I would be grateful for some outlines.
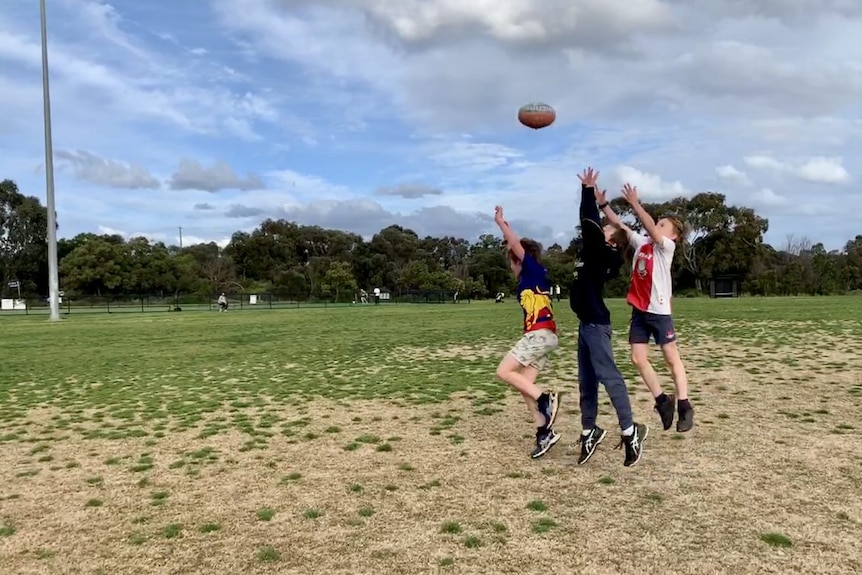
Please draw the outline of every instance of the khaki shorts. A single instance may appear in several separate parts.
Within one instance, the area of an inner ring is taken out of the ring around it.
[[[509,353],[517,359],[522,365],[532,367],[540,371],[546,367],[549,360],[548,355],[558,347],[558,336],[552,331],[547,329],[543,329],[525,333],[512,348]]]

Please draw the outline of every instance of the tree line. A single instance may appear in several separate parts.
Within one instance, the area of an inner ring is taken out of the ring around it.
[[[326,299],[349,302],[361,288],[370,291],[377,286],[395,293],[409,291],[460,291],[461,297],[490,298],[499,291],[509,294],[515,287],[499,236],[486,234],[474,241],[453,237],[419,237],[414,231],[395,225],[384,228],[367,241],[357,234],[267,218],[251,233],[237,231],[224,248],[213,242],[180,247],[139,237],[127,240],[119,235],[85,233],[58,240],[60,284],[67,297],[140,295],[211,294],[222,292],[266,292],[293,299]],[[674,265],[675,292],[680,295],[706,293],[713,277],[737,278],[744,293],[756,295],[842,294],[862,289],[862,234],[848,241],[842,250],[829,250],[805,237],[789,239],[779,248],[763,242],[769,221],[745,206],[728,206],[724,194],[709,192],[644,206],[655,217],[672,213],[683,218],[691,231],[676,253]],[[23,195],[12,180],[0,181],[0,274],[3,297],[17,297],[19,288],[23,297],[46,297],[48,290],[47,211],[37,198]],[[544,250],[543,259],[552,283],[567,288],[581,244],[578,227],[567,247],[555,243]],[[629,279],[624,273],[608,286],[608,297],[624,296]],[[639,228],[627,205],[618,198],[611,204],[630,226]]]

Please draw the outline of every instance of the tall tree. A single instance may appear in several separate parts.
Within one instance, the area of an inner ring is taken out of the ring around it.
[[[20,192],[15,182],[7,179],[0,182],[0,277],[3,281],[1,290],[6,293],[10,281],[15,280],[20,283],[23,293],[47,293],[47,211],[36,197],[26,196]]]
[[[343,261],[334,261],[330,266],[323,278],[322,283],[322,293],[334,296],[334,301],[338,302],[341,295],[347,293],[354,295],[358,289],[349,264]]]

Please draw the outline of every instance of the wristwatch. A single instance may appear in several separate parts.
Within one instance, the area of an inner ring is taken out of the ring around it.
[[[608,206],[609,204],[609,202],[605,202],[600,204],[599,203],[598,208],[601,210]]]

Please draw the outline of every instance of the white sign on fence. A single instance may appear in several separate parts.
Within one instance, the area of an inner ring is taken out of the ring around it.
[[[4,298],[0,303],[0,309],[5,311],[18,310],[26,310],[26,302],[21,299]]]
[[[257,303],[258,296],[255,294],[253,294],[249,296],[249,304],[252,305],[258,304]]]

